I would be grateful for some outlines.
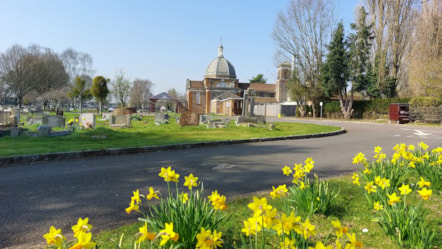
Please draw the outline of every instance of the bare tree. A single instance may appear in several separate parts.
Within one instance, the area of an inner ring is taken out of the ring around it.
[[[41,95],[45,94],[54,90],[62,89],[64,87],[68,85],[68,76],[66,72],[63,64],[58,55],[54,53],[51,49],[44,48],[34,45],[29,48],[29,51],[39,59],[34,63],[32,67],[33,71],[33,77],[32,79],[35,85],[35,90]],[[43,104],[44,110],[47,107],[49,99],[44,99]]]
[[[332,27],[334,23],[334,3],[330,0],[291,0],[288,7],[284,12],[280,12],[277,18],[272,35],[274,40],[278,43],[279,49],[294,57],[296,65],[299,69],[299,81],[307,87],[305,89],[307,94],[306,98],[312,101],[313,112],[315,117],[316,111],[316,104],[322,95],[322,91],[320,88],[320,70],[323,60],[325,45],[330,37]]]
[[[409,72],[409,83],[411,92],[413,96],[423,96],[442,97],[442,41],[442,5],[436,1],[424,1],[417,22],[413,37],[413,48],[412,48]]]
[[[87,74],[91,79],[94,74],[93,66],[93,61],[92,57],[88,54],[79,52],[71,48],[67,48],[60,56],[63,62],[66,72],[69,77],[68,81],[71,86],[71,89],[75,87],[75,79],[78,77],[82,77]],[[75,106],[75,97],[72,101],[73,106]]]
[[[374,51],[374,56],[373,61],[377,76],[377,83],[380,90],[387,97],[393,97],[397,95],[397,91],[404,91],[407,84],[406,61],[406,57],[409,50],[410,40],[410,36],[412,32],[418,0],[366,0],[373,24],[375,37],[375,43],[373,47]]]
[[[112,91],[111,91],[115,98],[119,103],[121,108],[124,108],[127,102],[127,98],[129,97],[130,89],[130,83],[129,81],[126,77],[125,79],[125,75],[124,71],[120,70],[116,75],[115,77],[115,81],[112,82]]]
[[[60,107],[61,104],[66,103],[69,101],[68,93],[69,89],[69,87],[65,86],[65,87],[52,90],[42,94],[41,97],[43,101],[43,102],[48,101],[53,101],[54,104],[55,102],[55,110],[58,111]]]
[[[9,87],[10,91],[14,94],[17,100],[18,107],[22,107],[23,97],[35,87],[32,80],[32,75],[33,71],[32,67],[39,57],[34,56],[27,51],[28,50],[17,44],[9,48],[5,53],[1,54],[0,59],[0,76],[1,81],[5,83]]]
[[[144,110],[146,106],[147,103],[148,105],[148,99],[152,96],[152,92],[153,84],[150,80],[144,79],[135,79],[133,83],[133,85],[130,91],[130,100],[131,106],[140,107]]]

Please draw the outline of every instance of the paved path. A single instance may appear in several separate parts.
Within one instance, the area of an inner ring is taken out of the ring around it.
[[[79,217],[89,217],[95,229],[112,228],[122,224],[136,221],[136,214],[126,215],[124,210],[129,202],[133,190],[139,188],[142,193],[146,193],[149,186],[162,189],[163,194],[166,186],[158,176],[161,167],[172,166],[180,175],[181,185],[184,177],[192,172],[202,180],[207,191],[217,190],[228,198],[236,195],[271,189],[272,186],[283,183],[290,183],[290,179],[282,175],[281,168],[285,165],[293,166],[294,163],[301,163],[308,157],[313,157],[315,164],[315,172],[321,177],[337,176],[352,173],[356,169],[352,164],[352,158],[360,151],[371,157],[375,146],[382,146],[385,152],[391,155],[393,146],[399,143],[416,144],[422,141],[434,148],[442,145],[442,129],[438,127],[432,128],[418,126],[314,120],[300,122],[313,122],[343,127],[347,130],[346,134],[330,137],[294,140],[284,140],[268,142],[208,147],[127,155],[86,158],[18,165],[0,168],[0,248],[37,248],[45,243],[41,236],[48,231],[50,224],[62,229],[63,233],[68,233]]]

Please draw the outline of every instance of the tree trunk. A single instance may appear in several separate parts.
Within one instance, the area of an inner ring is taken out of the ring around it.
[[[340,100],[340,104],[341,110],[344,116],[344,119],[351,119],[354,111],[354,109],[352,109],[353,99],[353,92],[351,92],[350,97],[350,99],[347,98],[347,94],[342,94],[342,92],[339,93]]]

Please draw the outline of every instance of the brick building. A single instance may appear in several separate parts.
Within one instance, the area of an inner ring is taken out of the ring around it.
[[[208,113],[222,114],[230,116],[241,115],[243,106],[243,94],[245,89],[253,89],[256,95],[255,104],[266,103],[282,103],[288,101],[287,94],[287,84],[290,77],[291,67],[290,63],[283,63],[278,68],[278,75],[276,84],[250,83],[242,83],[237,79],[234,66],[228,60],[224,58],[222,44],[218,49],[218,55],[215,59],[211,61],[206,70],[203,80],[191,80],[187,79],[186,85],[187,103],[187,107],[189,111],[201,114],[210,114]]]

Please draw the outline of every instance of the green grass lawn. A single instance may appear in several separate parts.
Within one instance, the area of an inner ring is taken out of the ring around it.
[[[144,116],[141,121],[133,120],[131,128],[109,128],[108,121],[97,121],[96,129],[86,130],[82,130],[67,136],[59,137],[31,137],[25,136],[13,137],[5,136],[0,138],[0,156],[26,155],[59,152],[92,150],[96,150],[112,148],[123,148],[147,146],[153,146],[186,143],[192,143],[212,141],[235,140],[254,138],[275,137],[294,135],[302,135],[336,131],[340,129],[339,127],[325,126],[312,124],[290,123],[275,123],[275,128],[271,130],[267,128],[259,127],[246,127],[236,126],[232,119],[227,128],[222,128],[214,129],[208,128],[204,125],[196,126],[189,126],[181,127],[172,118],[170,124],[156,125],[153,116]],[[69,113],[65,113],[66,120],[73,118],[76,114]],[[35,129],[38,127],[34,126],[25,128]]]

